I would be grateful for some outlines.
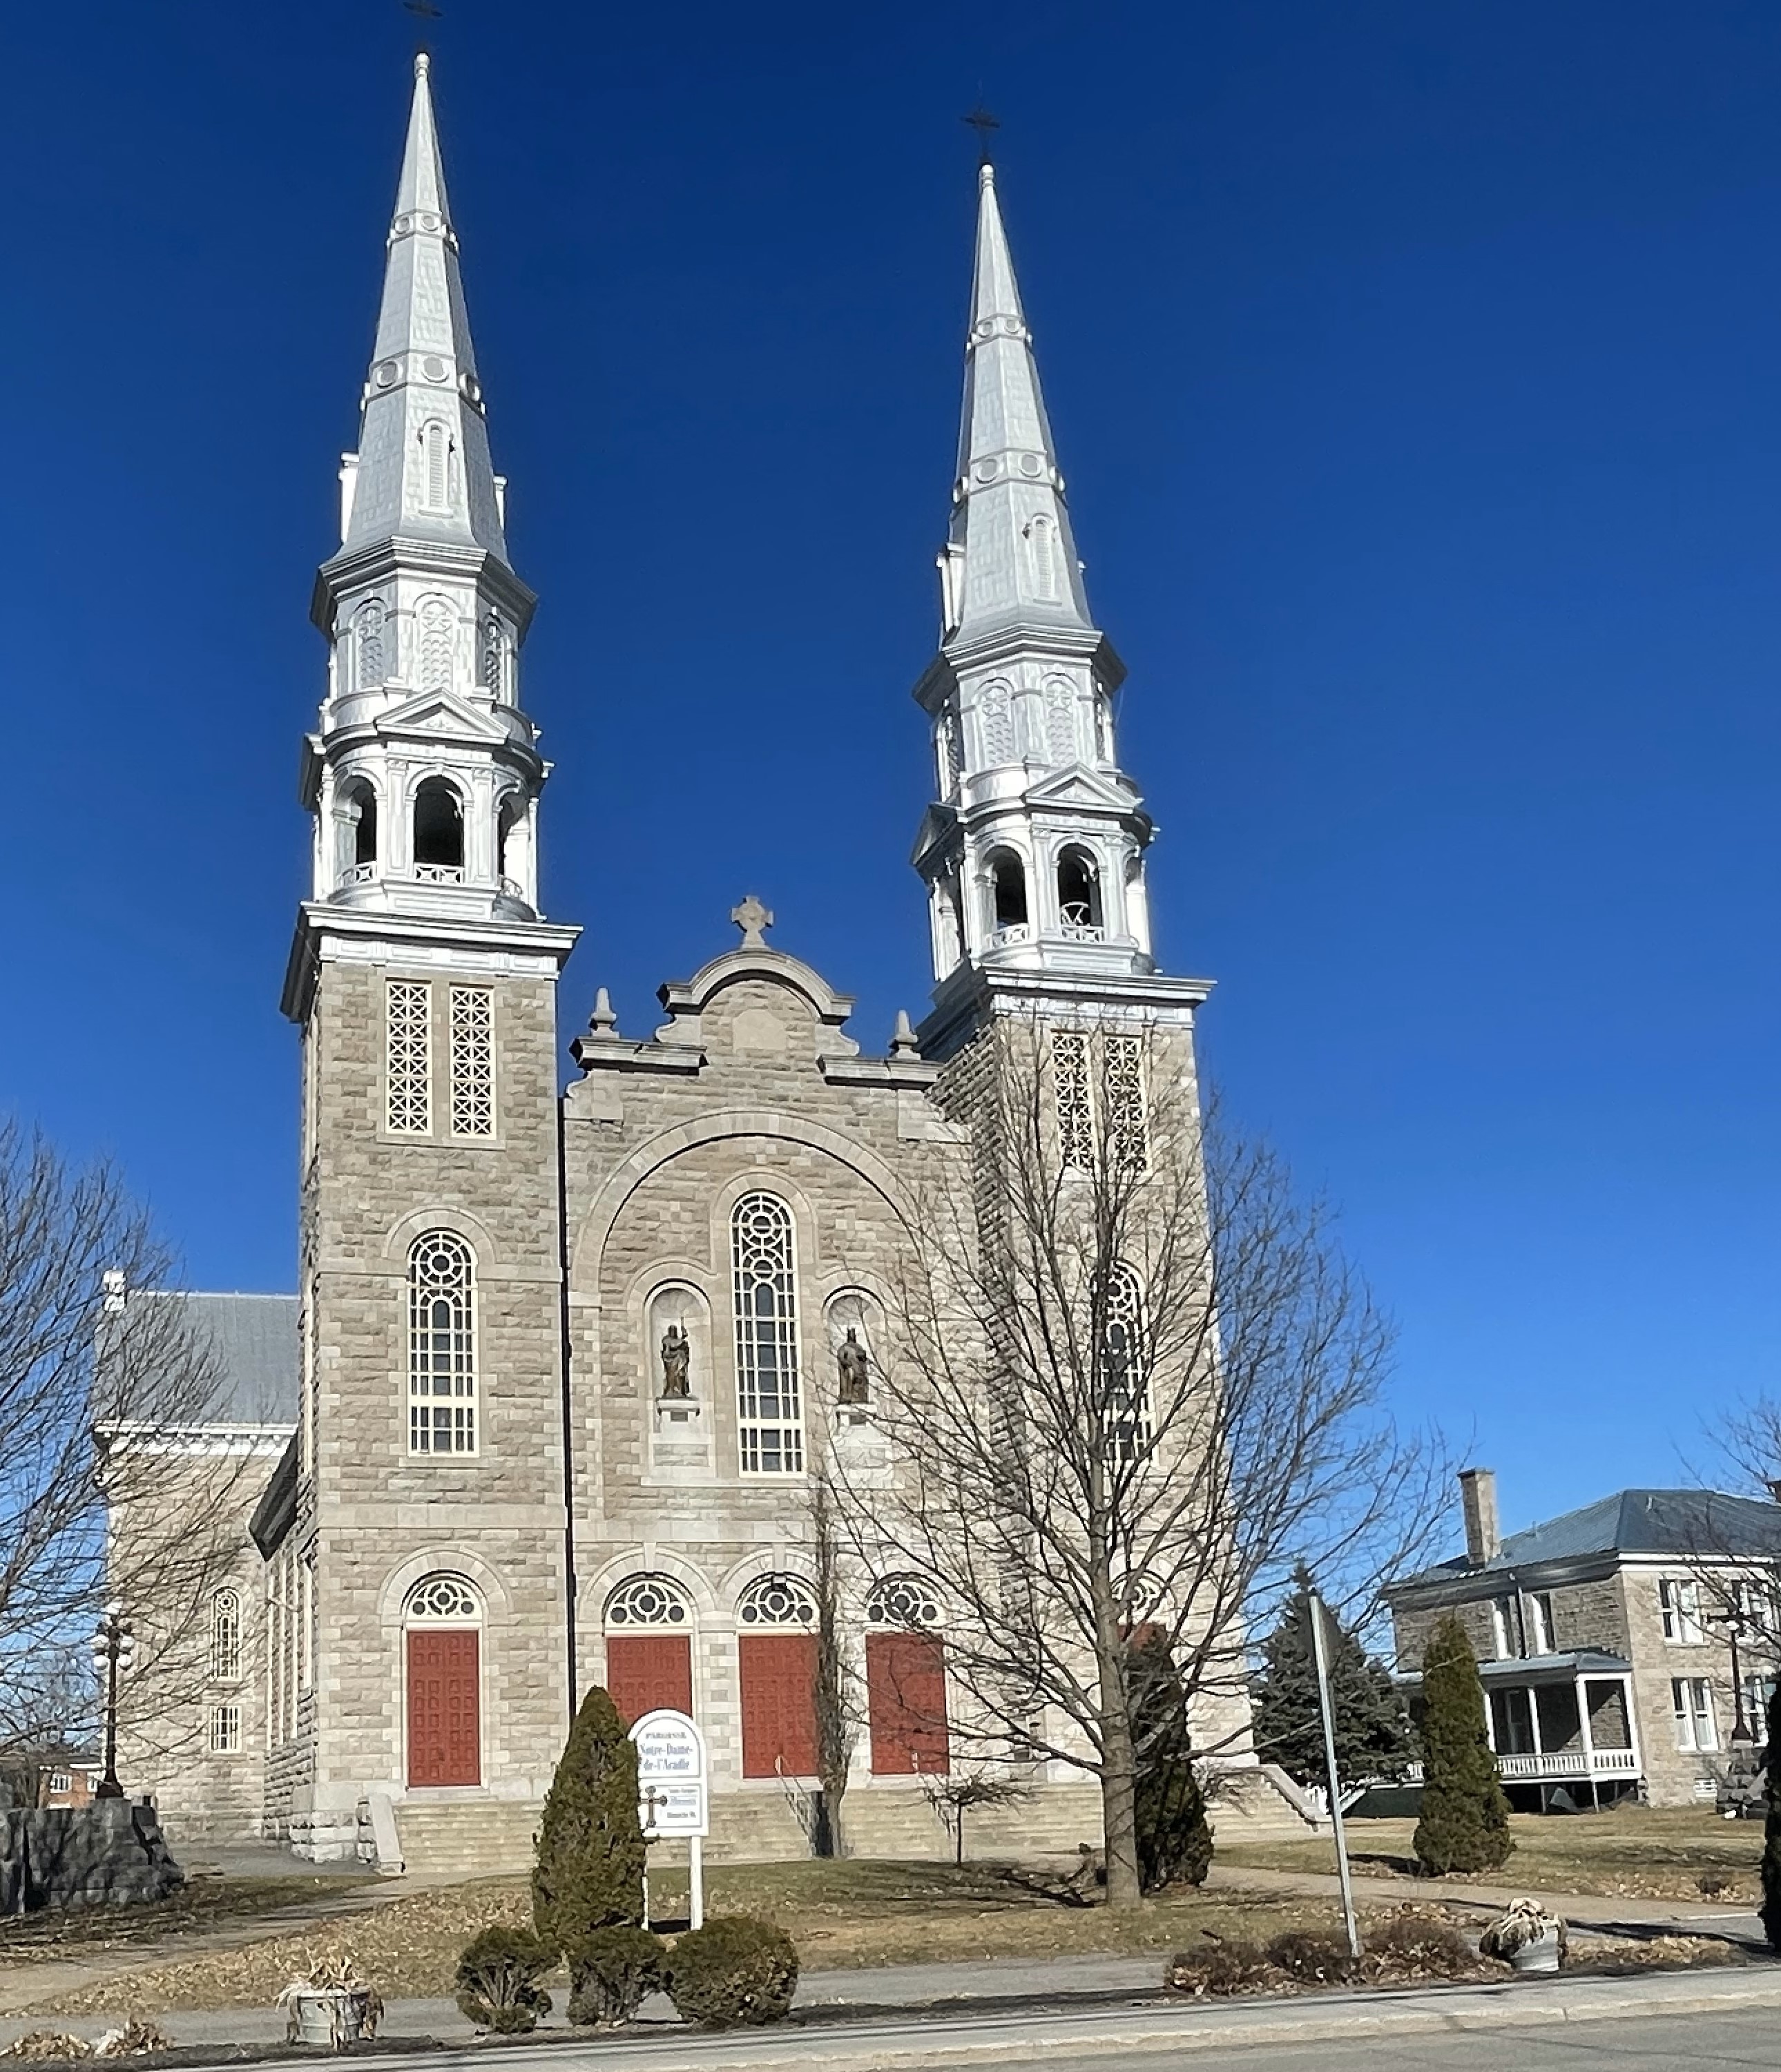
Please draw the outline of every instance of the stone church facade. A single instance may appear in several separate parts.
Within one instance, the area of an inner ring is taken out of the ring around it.
[[[991,171],[983,169],[960,454],[942,571],[940,649],[915,690],[934,741],[936,791],[918,837],[937,980],[933,1012],[874,1056],[848,1031],[850,1000],[767,939],[771,918],[751,898],[732,915],[741,939],[660,994],[666,1019],[648,1036],[621,1034],[602,993],[561,1093],[557,981],[578,933],[539,911],[537,851],[545,764],[521,701],[520,662],[534,598],[510,563],[423,58],[419,61],[357,452],[342,467],[342,542],[318,574],[312,615],[330,648],[329,683],[302,778],[315,828],[313,893],[299,913],[283,1004],[302,1041],[298,1406],[295,1435],[253,1519],[265,1572],[263,1830],[317,1859],[389,1847],[389,1816],[411,1864],[506,1860],[524,1847],[578,1694],[602,1681],[628,1713],[673,1704],[698,1716],[713,1753],[714,1848],[758,1855],[801,1851],[814,1758],[809,1694],[814,1638],[806,1468],[815,1441],[870,1450],[872,1375],[902,1224],[899,1180],[912,1153],[966,1142],[947,1068],[998,1013],[1163,1033],[1185,1074],[1206,982],[1163,976],[1152,960],[1143,865],[1152,826],[1114,749],[1119,660],[1091,618]],[[907,1576],[863,1585],[851,1642],[866,1702],[845,1819],[856,1851],[933,1856],[944,1841],[918,1778],[949,1762],[944,1612]],[[984,1816],[980,1840],[1065,1848],[1097,1838],[1097,1794],[1068,1769],[1039,1767],[1022,1811]]]

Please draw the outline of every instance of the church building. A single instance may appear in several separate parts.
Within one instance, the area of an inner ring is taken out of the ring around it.
[[[392,1819],[410,1866],[491,1864],[523,1857],[578,1695],[603,1683],[627,1716],[671,1705],[697,1716],[711,1749],[714,1848],[738,1856],[804,1853],[813,1770],[813,1601],[805,1470],[818,1433],[870,1446],[873,1380],[900,1231],[899,1176],[915,1149],[965,1139],[945,1096],[947,1067],[998,1013],[1038,1013],[1077,1026],[1165,1028],[1191,1070],[1192,1019],[1210,985],[1157,972],[1144,874],[1153,824],[1116,748],[1120,660],[1092,617],[990,166],[982,166],[960,441],[943,553],[939,648],[914,691],[932,741],[934,783],[913,858],[926,889],[936,990],[919,1028],[903,1017],[882,1054],[849,1030],[850,997],[771,940],[771,914],[747,897],[704,968],[662,985],[660,1027],[621,1032],[603,993],[559,1014],[558,982],[579,930],[540,911],[538,859],[548,765],[525,708],[524,646],[536,599],[512,564],[423,56],[419,58],[357,446],[341,467],[340,543],[319,569],[311,614],[329,648],[326,697],[303,754],[302,798],[314,820],[313,892],[299,910],[282,1003],[302,1050],[298,1386],[291,1441],[253,1514],[264,1684],[236,1747],[196,1758],[252,1771],[261,1831],[319,1860],[352,1855]],[[945,1610],[914,1576],[870,1577],[853,1612],[863,1716],[845,1818],[855,1853],[932,1856],[946,1844],[919,1782],[950,1762]],[[1064,1848],[1099,1840],[1099,1790],[1065,1766],[1039,1764],[1022,1808],[984,1815],[983,1835]],[[1125,1125],[1143,1126],[1137,1038]]]

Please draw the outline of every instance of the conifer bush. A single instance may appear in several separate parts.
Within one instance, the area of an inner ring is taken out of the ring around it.
[[[782,2019],[790,2010],[799,1975],[798,1957],[789,1936],[771,1923],[748,1916],[717,1916],[677,1940],[668,1957],[667,1990],[682,2018],[708,2028],[766,2025]]]
[[[553,1947],[537,1934],[524,1929],[492,1926],[479,1933],[462,1951],[456,1971],[456,2002],[461,2012],[478,2025],[500,2034],[529,2033],[551,2007],[551,1996],[539,1983],[554,1967],[557,1955]]]
[[[570,1951],[598,1930],[616,1926],[641,1926],[645,1848],[638,1823],[637,1757],[616,1708],[605,1690],[590,1689],[577,1714],[543,1808],[532,1881],[533,1916],[538,1934],[555,1950]]]
[[[572,1982],[568,2016],[577,2025],[611,2029],[633,2020],[644,1998],[666,1985],[667,1950],[657,1936],[639,1926],[615,1926],[596,1930],[566,1951]]]
[[[1258,1754],[1277,1763],[1299,1785],[1321,1787],[1326,1784],[1326,1759],[1310,1622],[1311,1574],[1302,1564],[1277,1624],[1262,1644],[1262,1668],[1257,1693],[1254,1732]],[[1339,1775],[1345,1785],[1401,1778],[1412,1757],[1411,1739],[1404,1702],[1384,1666],[1367,1653],[1357,1638],[1331,1616],[1326,1618],[1329,1679]]]
[[[1132,1649],[1130,1679],[1132,1730],[1137,1762],[1134,1799],[1140,1888],[1146,1895],[1180,1884],[1202,1885],[1211,1860],[1213,1844],[1203,1793],[1192,1761],[1186,1693],[1164,1634],[1153,1632]]]
[[[1770,1699],[1767,1717],[1767,1745],[1764,1788],[1765,1822],[1764,1844],[1760,1868],[1762,1896],[1759,1913],[1765,1934],[1771,1948],[1781,1951],[1781,1686]]]
[[[1433,1874],[1492,1870],[1503,1863],[1516,1845],[1507,1827],[1508,1807],[1486,1733],[1483,1692],[1475,1658],[1458,1618],[1450,1613],[1435,1626],[1425,1655],[1419,1729],[1424,1753],[1424,1787],[1413,1847],[1424,1867]]]

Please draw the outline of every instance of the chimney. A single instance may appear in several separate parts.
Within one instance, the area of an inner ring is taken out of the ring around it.
[[[1482,1564],[1495,1558],[1501,1550],[1495,1473],[1489,1469],[1470,1468],[1459,1473],[1467,1556],[1473,1564]]]

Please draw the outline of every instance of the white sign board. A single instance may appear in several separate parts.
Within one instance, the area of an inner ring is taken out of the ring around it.
[[[704,1837],[709,1832],[706,1754],[702,1736],[696,1723],[687,1714],[662,1708],[642,1716],[630,1730],[638,1757],[639,1819],[645,1841],[675,1837]]]

